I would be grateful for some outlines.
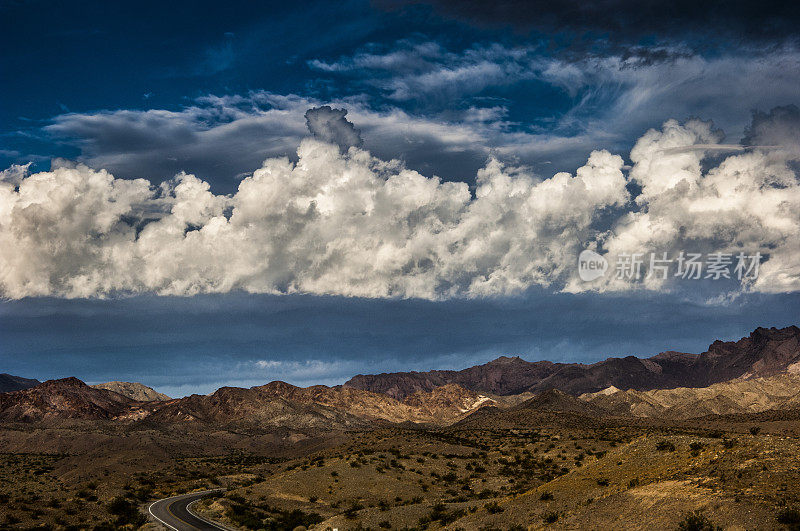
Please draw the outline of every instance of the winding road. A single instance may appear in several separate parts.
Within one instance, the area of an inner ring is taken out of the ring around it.
[[[225,489],[216,489],[189,493],[155,501],[148,508],[150,515],[168,528],[175,531],[186,531],[227,530],[228,528],[203,518],[191,511],[191,505],[206,496]]]

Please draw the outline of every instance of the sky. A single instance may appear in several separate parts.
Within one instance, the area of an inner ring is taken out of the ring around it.
[[[579,2],[367,1],[291,3],[207,2],[68,3],[0,0],[0,278],[0,371],[42,379],[75,375],[89,382],[134,379],[176,396],[229,385],[254,386],[277,378],[301,385],[342,383],[356,373],[466,367],[504,355],[589,363],[618,355],[650,356],[667,349],[701,352],[715,339],[738,339],[756,327],[796,325],[800,300],[800,85],[799,6],[786,2]],[[586,279],[595,264],[600,276]]]

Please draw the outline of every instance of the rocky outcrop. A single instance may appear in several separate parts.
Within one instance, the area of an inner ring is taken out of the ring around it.
[[[140,383],[134,382],[127,382],[114,381],[92,385],[93,388],[109,390],[117,393],[137,401],[161,401],[172,400],[169,396],[158,392],[151,388]]]

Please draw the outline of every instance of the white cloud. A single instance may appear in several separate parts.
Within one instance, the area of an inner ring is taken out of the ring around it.
[[[272,158],[242,182],[234,196],[214,195],[205,182],[185,173],[153,190],[145,180],[122,180],[84,166],[58,168],[24,177],[17,187],[5,182],[0,190],[0,285],[5,296],[15,298],[33,295],[81,297],[131,291],[186,295],[237,290],[266,293],[299,292],[369,297],[439,297],[509,293],[535,284],[548,285],[567,274],[575,245],[590,234],[592,222],[601,209],[627,202],[621,157],[596,151],[574,177],[563,173],[543,182],[492,161],[479,173],[475,199],[465,183],[443,182],[404,168],[398,161],[383,161],[356,147],[341,155],[337,146],[306,138],[300,145],[297,164],[285,158]]]
[[[620,217],[611,231],[599,239],[601,245],[612,259],[626,253],[667,253],[668,257],[676,257],[681,251],[707,254],[713,252],[754,255],[757,251],[769,259],[760,268],[757,278],[749,289],[766,292],[788,292],[800,290],[800,184],[793,162],[797,157],[796,138],[789,140],[795,145],[772,149],[755,149],[729,156],[714,167],[704,169],[703,164],[707,149],[683,149],[688,147],[712,145],[724,136],[707,122],[692,120],[682,125],[671,119],[659,130],[649,130],[636,144],[630,155],[634,164],[629,178],[642,188],[636,199],[639,208]],[[642,288],[659,289],[674,283],[674,278],[663,279],[660,274],[644,280]],[[609,276],[597,289],[630,289],[632,283]],[[573,280],[571,288],[585,289]]]
[[[648,131],[632,150],[630,177],[642,190],[631,204],[621,156],[595,150],[575,175],[559,173],[545,180],[492,159],[477,175],[474,197],[465,182],[442,182],[354,147],[342,154],[338,146],[307,138],[301,142],[295,163],[284,157],[271,158],[241,182],[235,195],[214,195],[208,183],[185,173],[153,189],[146,180],[126,180],[83,166],[64,166],[20,178],[18,168],[0,186],[0,291],[9,298],[42,295],[82,297],[132,292],[184,295],[242,290],[259,293],[305,293],[368,297],[416,297],[429,299],[502,295],[539,285],[553,289],[630,289],[632,284],[577,285],[574,259],[585,245],[595,246],[609,253],[676,250],[758,250],[770,256],[752,290],[793,291],[800,288],[800,216],[800,186],[789,162],[796,150],[752,150],[731,155],[710,170],[703,167],[704,152],[697,145],[717,145],[721,136],[709,123],[668,121],[661,130]],[[639,287],[659,289],[664,285],[654,282]]]

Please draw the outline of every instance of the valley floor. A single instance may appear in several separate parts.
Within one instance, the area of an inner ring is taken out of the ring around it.
[[[160,528],[147,520],[146,507],[152,500],[195,490],[223,487],[227,490],[195,506],[203,515],[238,529],[416,529],[678,529],[682,522],[707,521],[726,529],[798,529],[800,515],[800,422],[789,418],[717,417],[688,421],[589,419],[567,414],[548,417],[459,424],[446,428],[385,426],[374,430],[317,434],[243,432],[229,428],[126,429],[118,425],[91,423],[63,426],[6,425],[0,432],[0,528],[85,529]]]

